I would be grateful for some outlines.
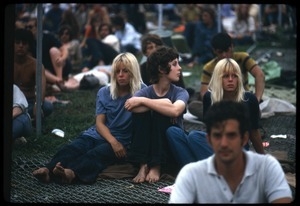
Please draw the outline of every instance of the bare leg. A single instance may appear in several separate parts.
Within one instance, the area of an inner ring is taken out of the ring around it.
[[[160,166],[156,166],[151,168],[150,169],[150,170],[146,177],[146,181],[150,182],[148,183],[153,183],[159,181],[160,177]]]
[[[54,84],[57,82],[62,81],[62,79],[57,77],[57,76],[53,74],[49,71],[45,69],[45,74],[47,83]]]
[[[40,181],[45,183],[49,183],[50,181],[49,171],[48,168],[44,167],[40,168],[36,170],[35,170],[32,172],[33,176],[37,178]]]
[[[56,47],[52,47],[49,52],[50,54],[51,59],[54,70],[56,74],[56,75],[61,82],[63,79],[63,68],[65,64],[65,61],[58,63],[57,60],[58,59],[62,56],[62,54],[60,50]]]
[[[147,164],[141,164],[140,169],[136,177],[134,179],[133,177],[133,182],[137,183],[141,183],[145,181],[146,176],[149,170],[148,169]]]
[[[61,177],[62,183],[70,184],[73,180],[75,178],[75,174],[74,174],[73,170],[64,168],[62,167],[60,162],[58,162],[53,170],[54,175]]]

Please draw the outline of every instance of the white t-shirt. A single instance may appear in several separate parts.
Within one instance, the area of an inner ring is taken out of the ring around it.
[[[101,85],[108,85],[109,83],[109,77],[107,73],[111,73],[112,68],[111,65],[103,65],[101,66],[96,66],[92,69],[86,72],[82,72],[73,76],[73,78],[80,82],[85,75],[89,75],[92,74],[98,78],[100,86]]]
[[[107,35],[104,39],[103,37],[102,42],[109,45],[114,48],[117,52],[120,52],[120,44],[119,40],[115,35],[111,34]]]

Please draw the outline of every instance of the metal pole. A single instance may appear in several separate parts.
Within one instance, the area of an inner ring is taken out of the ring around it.
[[[281,27],[282,25],[282,11],[283,7],[282,9],[283,5],[282,4],[278,4],[278,26]]]
[[[217,4],[217,11],[218,9],[217,16],[217,20],[218,28],[218,32],[221,32],[222,31],[221,27],[222,23],[221,12],[221,4]]]
[[[258,14],[258,31],[261,32],[262,30],[263,23],[262,20],[262,15],[263,11],[262,10],[261,4],[258,4],[259,11]]]
[[[162,19],[163,15],[162,4],[158,4],[158,30],[162,30]]]
[[[42,4],[37,4],[37,37],[36,39],[37,43],[36,54],[37,54],[36,58],[37,62],[36,69],[36,132],[37,138],[41,133],[41,104],[43,100],[42,99],[42,44],[43,32],[42,25],[43,13],[43,9]]]

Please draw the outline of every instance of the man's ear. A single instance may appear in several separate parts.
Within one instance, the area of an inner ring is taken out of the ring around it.
[[[242,137],[243,145],[244,146],[248,143],[249,137],[249,133],[247,130],[244,134],[243,139]]]

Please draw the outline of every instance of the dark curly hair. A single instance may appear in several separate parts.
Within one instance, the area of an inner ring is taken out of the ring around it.
[[[169,63],[175,59],[180,57],[176,49],[174,48],[169,47],[165,46],[161,46],[159,47],[158,47],[156,51],[155,51],[148,57],[147,62],[147,68],[150,72],[150,82],[152,83],[156,83],[159,81],[159,77],[160,71],[162,71],[166,74],[167,74],[171,71],[170,70],[171,67]]]

